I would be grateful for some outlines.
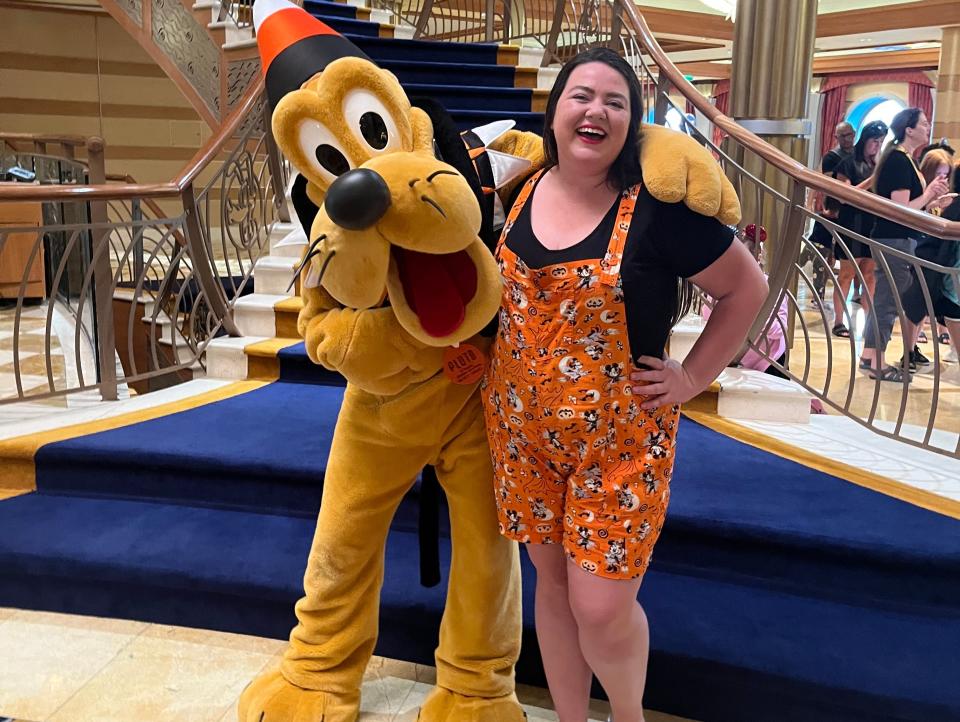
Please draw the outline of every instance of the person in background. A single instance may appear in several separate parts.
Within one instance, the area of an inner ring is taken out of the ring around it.
[[[867,311],[874,291],[874,278],[875,266],[869,244],[847,236],[843,241],[848,245],[849,256],[840,248],[835,248],[835,256],[839,258],[840,268],[834,292],[834,324],[832,330],[833,336],[849,338],[850,331],[844,321],[846,310],[846,298],[858,267],[865,286],[860,295],[862,307]],[[868,188],[871,183],[882,141],[888,133],[888,126],[881,121],[873,121],[862,128],[852,154],[839,164],[835,172],[837,179],[863,189]],[[851,205],[841,204],[837,221],[839,225],[867,238],[871,237],[875,221],[874,216]]]
[[[928,185],[938,177],[949,178],[952,174],[952,169],[954,150],[942,140],[937,144],[930,145],[921,152],[920,159],[920,171]],[[926,260],[934,260],[941,252],[941,243],[939,239],[924,236],[918,239],[917,256]],[[943,324],[943,320],[938,317],[931,320],[932,336],[942,343],[950,344],[950,333],[946,330],[939,332],[938,323]],[[922,328],[923,323],[921,320],[916,340],[925,344],[928,340]],[[915,352],[919,355],[913,366],[928,361],[916,348]]]
[[[908,321],[908,345],[915,344],[922,319],[932,310],[935,318],[942,319],[949,332],[948,340],[952,339],[955,353],[960,333],[960,299],[957,294],[957,285],[951,275],[924,268],[922,273],[931,301],[932,307],[928,308],[921,283],[914,283],[902,297],[904,313]],[[949,178],[952,192],[941,197],[940,201],[931,205],[930,211],[952,221],[960,221],[960,201],[958,197],[958,168],[944,149],[935,149],[927,153],[921,164],[921,173],[931,184],[939,178]],[[916,252],[917,257],[947,268],[960,269],[960,242],[940,239],[924,235],[918,242]]]
[[[835,128],[835,138],[838,145],[825,153],[821,159],[820,172],[834,178],[840,164],[852,155],[856,133],[850,122],[842,121]],[[815,258],[813,266],[815,290],[820,298],[824,298],[827,274],[827,267],[833,267],[834,258],[833,237],[830,230],[818,221],[814,225],[809,238],[811,242],[818,246],[823,254],[827,263],[826,267]],[[836,199],[818,194],[814,204],[814,210],[825,218],[836,220],[840,209],[840,204]]]
[[[639,160],[643,111],[640,83],[632,67],[611,49],[597,48],[580,53],[561,68],[547,102],[544,133],[545,169],[524,184],[509,214],[495,255],[505,283],[499,325],[481,392],[495,473],[495,494],[502,534],[525,544],[536,571],[535,619],[544,671],[560,722],[586,721],[593,674],[603,684],[616,722],[644,722],[642,703],[649,649],[649,628],[637,595],[667,511],[680,405],[707,387],[738,351],[768,292],[760,267],[725,225],[676,204],[658,202],[642,185]],[[712,318],[682,364],[663,356],[670,329],[689,304],[691,289],[686,278],[717,299]]]
[[[912,209],[923,210],[935,203],[948,191],[946,179],[937,178],[928,186],[913,159],[914,152],[929,142],[930,122],[920,108],[906,108],[896,115],[890,125],[894,140],[885,148],[877,165],[872,186],[874,192]],[[859,364],[860,370],[876,380],[899,382],[909,381],[909,363],[913,354],[912,345],[905,347],[910,350],[901,361],[899,368],[884,364],[884,353],[898,315],[897,294],[905,294],[913,281],[910,262],[890,254],[883,254],[892,276],[892,283],[882,265],[878,262],[875,291],[864,333],[864,345]],[[912,256],[915,252],[917,231],[878,216],[874,231],[874,238],[879,244]],[[884,252],[877,246],[874,252]]]

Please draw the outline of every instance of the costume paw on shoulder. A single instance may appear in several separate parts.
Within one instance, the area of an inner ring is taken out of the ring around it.
[[[692,210],[702,215],[715,216],[725,225],[736,225],[740,220],[741,212],[739,200],[732,185],[710,152],[686,134],[656,125],[644,125],[642,130],[641,153],[641,164],[644,185],[655,198],[665,202],[676,203],[682,201]]]

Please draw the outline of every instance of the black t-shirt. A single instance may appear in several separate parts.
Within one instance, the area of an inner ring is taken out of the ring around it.
[[[923,194],[924,189],[919,172],[912,158],[905,152],[898,150],[893,150],[888,155],[882,166],[878,169],[875,190],[878,195],[889,199],[894,191],[908,189],[910,194],[908,200],[913,200]],[[873,236],[878,239],[890,239],[916,237],[918,232],[894,222],[878,217]]]
[[[626,242],[620,270],[631,356],[634,360],[641,355],[662,356],[671,328],[671,321],[677,309],[677,278],[688,278],[707,268],[725,252],[733,240],[733,230],[713,218],[697,214],[682,203],[666,203],[659,201],[641,187]],[[614,203],[595,230],[579,243],[558,251],[546,249],[534,235],[530,220],[533,197],[531,193],[507,237],[506,246],[531,268],[538,269],[555,264],[602,258],[606,253],[617,216],[619,197]]]
[[[826,153],[822,158],[821,169],[824,174],[834,176],[839,165],[853,155],[852,151],[845,152],[839,148],[834,148]]]
[[[837,223],[842,226],[870,238],[875,222],[875,216],[850,205],[841,204]],[[836,167],[834,177],[848,179],[852,185],[856,186],[871,176],[875,167],[865,162],[857,162],[855,155],[851,154]]]
[[[844,152],[839,147],[829,150],[823,157],[821,163],[821,171],[825,174],[835,178],[838,167],[845,161],[853,156],[852,151]],[[824,209],[828,211],[834,211],[838,210],[840,206],[840,202],[831,197],[824,198]]]

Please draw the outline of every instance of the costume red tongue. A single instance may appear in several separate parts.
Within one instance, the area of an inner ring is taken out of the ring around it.
[[[418,318],[424,330],[430,335],[436,337],[446,336],[457,330],[463,322],[465,315],[465,307],[476,294],[477,286],[477,272],[474,264],[465,250],[450,254],[429,254],[395,247],[395,256],[406,302]]]

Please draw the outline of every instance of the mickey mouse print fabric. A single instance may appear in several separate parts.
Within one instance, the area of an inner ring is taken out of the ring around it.
[[[641,577],[647,568],[667,511],[679,406],[644,411],[632,393],[628,374],[632,368],[619,268],[640,186],[623,191],[606,252],[594,260],[579,260],[531,269],[504,241],[535,186],[536,175],[524,187],[510,213],[496,253],[505,286],[499,329],[482,393],[495,473],[495,491],[501,534],[520,542],[562,544],[569,557],[582,569],[599,576],[621,579]]]

